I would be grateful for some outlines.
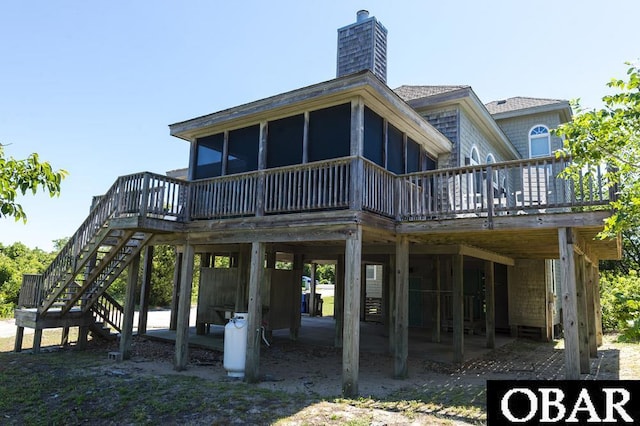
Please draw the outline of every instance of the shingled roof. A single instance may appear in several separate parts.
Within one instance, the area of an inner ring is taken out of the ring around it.
[[[503,100],[495,101],[485,104],[485,106],[491,115],[514,111],[550,105],[559,104],[567,105],[567,100],[549,99],[540,98],[520,97],[513,97]]]
[[[412,85],[404,85],[394,89],[394,92],[406,102],[416,99],[418,99],[436,95],[462,89],[471,87],[467,85],[446,85],[434,86]]]

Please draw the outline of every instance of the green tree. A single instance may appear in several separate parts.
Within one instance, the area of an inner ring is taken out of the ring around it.
[[[574,165],[568,171],[569,176],[579,170],[595,170],[596,165],[607,164],[607,171],[605,176],[618,197],[611,203],[615,213],[606,222],[603,237],[611,236],[626,230],[640,230],[640,68],[636,65],[628,64],[627,79],[613,79],[607,84],[615,92],[602,98],[604,106],[600,109],[586,111],[582,110],[578,102],[574,102],[573,106],[577,113],[574,120],[559,127],[555,133],[565,138],[564,153],[573,157]]]
[[[31,154],[27,159],[17,160],[12,157],[4,157],[4,145],[0,144],[0,217],[14,217],[16,221],[21,219],[26,223],[27,216],[21,204],[16,201],[19,194],[24,195],[29,191],[35,194],[40,187],[52,197],[60,194],[61,181],[68,175],[65,170],[54,170],[48,162],[40,160],[36,153]]]

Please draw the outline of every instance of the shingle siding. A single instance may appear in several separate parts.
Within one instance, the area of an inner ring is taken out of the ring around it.
[[[504,158],[499,152],[496,145],[496,141],[488,139],[486,135],[474,124],[466,114],[462,111],[460,115],[460,138],[461,142],[460,147],[461,152],[460,161],[461,165],[465,165],[465,158],[470,157],[472,147],[475,146],[478,150],[480,164],[485,164],[489,154],[492,154],[497,162],[511,160],[511,158]]]
[[[515,266],[509,269],[508,287],[509,309],[509,322],[511,326],[546,327],[546,264],[545,260],[541,260],[517,259]]]
[[[438,168],[457,167],[459,131],[459,110],[456,108],[437,111],[432,111],[421,114],[427,121],[451,141],[453,145],[453,148],[451,153],[439,156],[438,161]]]
[[[367,69],[372,71],[377,77],[386,83],[387,67],[387,30],[373,16],[363,21],[338,29],[337,68],[337,77],[339,77]]]
[[[544,113],[511,118],[497,120],[497,123],[516,148],[523,158],[529,158],[529,142],[528,133],[534,126],[542,124],[546,126],[550,129],[554,129],[558,127],[560,123],[560,117],[558,113]],[[559,137],[551,136],[551,148],[552,152],[563,147],[562,141]]]

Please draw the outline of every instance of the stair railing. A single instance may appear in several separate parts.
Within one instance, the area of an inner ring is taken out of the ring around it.
[[[93,313],[96,320],[109,324],[112,328],[118,332],[122,331],[124,311],[122,306],[115,299],[105,292],[99,297],[93,305],[91,310]]]

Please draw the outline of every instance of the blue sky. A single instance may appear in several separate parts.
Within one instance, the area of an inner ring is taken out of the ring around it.
[[[71,236],[86,217],[92,196],[104,193],[118,176],[146,170],[159,173],[188,165],[188,143],[169,136],[169,124],[334,78],[337,28],[354,23],[358,9],[368,9],[388,30],[388,85],[393,88],[403,84],[469,84],[484,102],[515,96],[568,99],[581,98],[584,106],[599,107],[608,80],[626,73],[625,61],[635,61],[639,58],[637,23],[640,5],[637,0],[583,1],[379,1],[176,1],[150,0],[105,2],[24,0],[0,2],[0,143],[6,144],[5,155],[22,158],[33,152],[69,173],[58,199],[42,195],[20,198],[29,218],[26,225],[0,218],[0,242],[7,245],[19,240],[30,246],[50,250],[54,239]]]

